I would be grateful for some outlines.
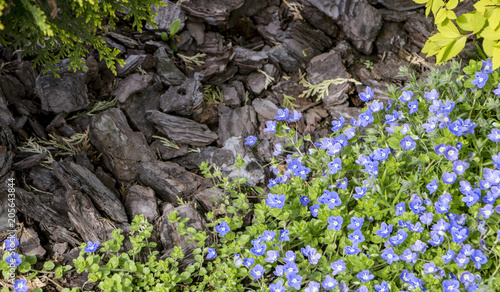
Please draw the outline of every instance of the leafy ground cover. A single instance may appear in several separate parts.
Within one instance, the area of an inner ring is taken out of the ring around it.
[[[148,242],[152,227],[140,216],[132,223],[131,250],[120,253],[125,238],[118,229],[113,233],[114,239],[108,242],[83,244],[80,256],[74,261],[77,272],[89,272],[89,281],[98,282],[98,288],[107,291],[360,291],[500,291],[499,207],[497,200],[500,195],[500,88],[498,71],[493,71],[491,61],[472,62],[462,70],[456,62],[444,68],[431,70],[425,79],[418,80],[407,68],[401,71],[413,79],[403,88],[389,88],[392,101],[385,104],[377,100],[370,88],[359,96],[367,105],[359,118],[347,121],[343,118],[332,122],[332,134],[317,141],[307,137],[300,138],[294,127],[302,114],[282,108],[264,130],[267,134],[285,138],[289,142],[276,146],[267,193],[257,189],[262,194],[259,201],[250,209],[244,179],[228,180],[216,169],[204,164],[202,169],[206,177],[213,178],[224,191],[224,215],[207,214],[209,233],[188,227],[184,219],[173,213],[168,220],[176,223],[180,235],[187,235],[200,246],[193,251],[195,262],[183,270],[179,266],[185,255],[179,247],[166,260],[158,260],[153,243]],[[6,253],[0,266],[6,278],[11,266],[17,269],[18,279],[14,285],[16,291],[27,291],[26,282],[19,274],[32,272],[33,257],[15,254],[15,238],[5,245],[13,247]],[[45,263],[43,268],[59,277],[73,267]],[[253,224],[244,227],[243,215],[253,211]],[[258,142],[257,137],[247,137],[245,144],[252,148]],[[135,260],[140,251],[148,254],[148,261]],[[235,167],[245,167],[239,158]]]

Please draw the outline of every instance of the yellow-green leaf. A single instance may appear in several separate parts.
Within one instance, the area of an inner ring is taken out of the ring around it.
[[[500,39],[500,30],[494,30],[491,26],[487,26],[481,33],[480,36],[484,38],[485,39],[496,40]]]
[[[437,25],[438,29],[443,35],[446,38],[456,38],[460,36],[460,33],[457,28],[453,23],[453,22],[449,20],[446,20],[440,24]]]
[[[445,9],[441,9],[436,13],[435,18],[435,22],[436,24],[441,23],[446,20],[448,19],[447,16],[447,11]]]
[[[435,16],[441,8],[445,6],[445,4],[443,0],[433,0],[432,5],[432,11]]]
[[[486,55],[488,56],[492,56],[493,54],[494,45],[498,44],[497,43],[497,41],[495,40],[484,39],[483,42],[483,49]]]
[[[462,29],[467,31],[471,31],[474,33],[476,33],[482,30],[486,22],[486,18],[480,13],[476,12],[478,11],[474,11],[469,13],[461,15],[461,16],[457,18],[456,22],[458,26]]]
[[[416,3],[421,4],[425,4],[429,2],[429,0],[412,0]]]
[[[491,13],[488,18],[488,25],[494,29],[498,29],[500,25],[500,8],[496,8],[492,10]]]
[[[434,43],[438,46],[443,47],[449,44],[454,40],[456,39],[455,37],[451,38],[446,37],[441,33],[437,33],[429,38],[428,40]]]
[[[492,55],[493,70],[498,69],[496,68],[500,67],[500,42],[498,42],[493,48],[493,57]]]
[[[450,10],[448,11],[447,12],[447,18],[448,18],[453,20],[457,18],[457,17],[454,11]]]
[[[450,10],[456,8],[456,5],[457,7],[459,1],[457,0],[451,0],[447,2],[446,7],[446,8]]]
[[[465,46],[466,40],[465,36],[460,38],[461,39],[455,40],[447,46],[441,49],[437,55],[436,58],[438,64],[450,59],[451,58],[457,55]]]
[[[492,0],[481,0],[475,4],[474,5],[475,9],[480,12],[483,13],[484,13],[486,8],[485,6],[493,5],[494,4],[490,1]]]
[[[437,45],[429,40],[427,40],[423,48],[422,49],[422,53],[426,53],[428,58],[429,57],[432,56],[438,53],[441,47]]]

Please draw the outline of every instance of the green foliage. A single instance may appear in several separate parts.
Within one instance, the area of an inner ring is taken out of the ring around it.
[[[457,17],[454,11],[460,0],[443,1],[445,0],[413,0],[421,4],[426,4],[426,15],[433,13],[435,23],[439,32],[430,37],[422,50],[428,57],[436,54],[436,60],[438,64],[450,59],[458,54],[464,48],[467,38],[474,35],[479,39],[483,39],[482,47],[487,56],[492,58],[494,70],[500,66],[500,0],[481,0],[474,4],[475,11],[470,12]]]
[[[83,58],[89,51],[89,47],[96,49],[100,56],[101,60],[105,60],[108,67],[116,73],[116,63],[123,65],[123,60],[116,59],[120,50],[108,48],[100,37],[109,29],[114,29],[118,19],[117,12],[130,11],[124,15],[124,19],[133,18],[132,27],[141,32],[144,21],[155,28],[154,15],[151,9],[152,5],[157,6],[166,5],[160,0],[137,0],[133,1],[121,0],[43,0],[39,1],[29,0],[14,0],[10,1],[0,0],[0,8],[2,12],[0,22],[4,26],[0,39],[2,45],[11,46],[15,49],[21,51],[23,56],[34,56],[34,65],[45,65],[45,71],[51,70],[56,71],[54,65],[66,58],[70,59],[69,67],[74,70],[83,68],[84,62]]]

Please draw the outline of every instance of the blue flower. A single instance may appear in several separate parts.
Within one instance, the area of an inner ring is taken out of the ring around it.
[[[364,222],[364,218],[352,217],[351,216],[350,223],[347,227],[348,228],[354,230],[352,231],[359,230],[360,230]]]
[[[338,281],[334,279],[329,275],[327,275],[322,283],[322,287],[327,290],[332,290],[338,285]]]
[[[422,226],[421,228],[421,224],[422,223],[418,222],[417,223],[413,225],[414,224],[409,224],[408,229],[413,232],[420,233],[425,229]],[[423,217],[425,216],[421,216],[421,218]],[[428,226],[430,224],[429,222]]]
[[[19,242],[16,236],[10,236],[9,238],[4,241],[6,251],[14,251],[16,247],[20,246],[19,245]]]
[[[442,143],[440,144],[434,148],[434,150],[438,155],[440,154],[444,154],[448,146]]]
[[[307,206],[310,201],[309,197],[305,196],[302,196],[299,200],[300,202],[304,207]]]
[[[405,208],[406,204],[405,202],[401,202],[397,204],[396,203],[395,209],[396,207],[396,216],[401,216],[405,212]]]
[[[22,279],[21,279],[14,281],[13,285],[14,289],[14,292],[27,292],[28,290],[28,288],[26,280]]]
[[[368,109],[373,113],[381,111],[384,107],[383,103],[376,100],[374,100],[369,106],[368,104]]]
[[[282,209],[285,203],[286,199],[285,195],[276,195],[269,193],[268,197],[265,201],[266,205],[272,208],[275,208]]]
[[[347,140],[350,140],[355,137],[356,133],[356,128],[351,127],[344,130],[344,135],[345,135]]]
[[[331,123],[333,127],[331,129],[332,131],[336,131],[342,128],[345,122],[345,118],[344,117],[340,117],[338,121],[332,121]]]
[[[498,129],[492,129],[490,134],[487,137],[493,142],[500,142],[500,130]]]
[[[468,169],[470,164],[466,162],[464,162],[460,160],[455,160],[453,163],[453,171],[458,175],[462,175]]]
[[[12,267],[19,266],[22,262],[21,258],[20,258],[19,254],[14,252],[9,257],[5,258],[5,262],[10,266]]]
[[[459,253],[454,259],[455,263],[460,267],[462,268],[468,264],[470,260],[467,256],[462,253]]]
[[[266,124],[266,129],[265,127],[264,132],[273,133],[277,132],[276,131],[277,123],[276,121],[267,121]]]
[[[254,146],[257,141],[257,137],[253,136],[250,136],[246,138],[246,143],[245,141],[244,145],[253,146]]]
[[[474,76],[475,76],[475,79],[471,81],[471,84],[476,85],[477,85],[478,88],[483,88],[489,78],[489,76],[488,75],[481,72],[476,72]]]
[[[397,235],[395,235],[389,238],[389,242],[393,245],[398,245],[404,242],[408,235],[404,230],[400,229],[399,231],[398,229]]]
[[[315,204],[309,208],[310,211],[313,217],[315,218],[317,217],[319,212],[319,207],[321,207],[317,204]]]
[[[356,292],[367,292],[369,291],[367,287],[365,286],[361,286],[360,288],[355,291]]]
[[[240,255],[239,254],[235,254],[234,256],[234,260],[235,266],[241,266],[243,264],[243,260],[242,260]]]
[[[452,240],[457,243],[461,243],[462,242],[466,240],[469,234],[469,230],[467,227],[463,227],[456,230],[451,230]]]
[[[416,196],[412,196],[413,198],[411,202],[410,201],[409,206],[412,212],[418,215],[425,211],[427,209],[423,206],[423,201],[420,197]]]
[[[277,143],[275,146],[275,151],[273,152],[273,156],[277,156],[281,154],[282,152],[282,145],[281,143]]]
[[[277,265],[274,272],[273,273],[275,276],[280,277],[284,276],[285,272],[284,265]]]
[[[475,250],[476,249],[473,249],[471,245],[467,244],[466,244],[464,245],[463,245],[459,252],[465,254],[467,256],[471,256]]]
[[[92,253],[96,251],[99,245],[99,242],[93,242],[89,241],[88,243],[87,241],[87,245],[83,250],[88,253]]]
[[[287,108],[283,109],[278,109],[277,115],[274,118],[277,120],[287,120],[289,113],[289,109]]]
[[[334,217],[332,216],[331,216],[327,219],[329,224],[327,228],[328,229],[332,229],[339,232],[342,227],[343,221],[343,217],[339,216]]]
[[[471,256],[471,260],[475,263],[475,267],[480,270],[482,265],[487,263],[488,262],[488,258],[487,256],[483,254],[483,252],[479,250],[475,250],[472,254]]]
[[[333,271],[332,274],[334,276],[342,272],[346,269],[346,266],[344,261],[340,259],[341,260],[334,261],[336,262],[331,263],[331,267]]]
[[[385,115],[385,120],[386,118],[385,124],[391,124],[397,121],[398,119],[398,112],[394,110],[392,114],[393,115]]]
[[[222,221],[216,228],[216,231],[221,235],[219,236],[223,237],[232,230],[230,228],[226,221]]]
[[[217,254],[215,249],[213,248],[207,248],[207,259],[212,259],[217,257]]]
[[[250,249],[251,253],[257,256],[260,256],[264,254],[265,252],[267,247],[266,244],[262,243],[263,244],[256,244]]]
[[[462,198],[462,201],[469,207],[471,207],[480,200],[481,196],[481,191],[477,188],[472,191],[467,193],[466,193],[465,197]]]
[[[342,169],[342,165],[341,160],[339,157],[336,157],[332,162],[328,163],[329,173],[330,174],[332,175],[336,173],[340,170]]]
[[[374,160],[383,161],[387,159],[389,154],[390,154],[390,148],[378,148],[374,150],[373,155],[374,153],[373,158]]]
[[[493,206],[494,205],[488,204],[481,208],[479,210],[479,214],[485,219],[489,219],[490,217],[493,213]]]
[[[287,274],[288,278],[288,279],[287,283],[289,287],[292,287],[298,290],[299,290],[301,285],[300,285],[302,281],[302,276],[295,274]]]
[[[385,260],[386,260],[389,265],[390,265],[394,262],[398,261],[399,260],[399,256],[397,254],[396,255],[392,249],[388,248],[389,249],[386,249],[382,252],[381,257]]]
[[[266,262],[273,263],[277,261],[279,254],[279,252],[275,250],[270,250],[266,252],[267,258],[265,260]]]
[[[359,230],[355,230],[354,232],[348,235],[348,239],[352,241],[353,245],[356,245],[365,241],[365,239],[361,231]]]
[[[287,122],[294,122],[299,121],[302,116],[302,114],[297,112],[298,111],[294,110],[293,111],[287,118]]]
[[[355,187],[355,191],[357,192],[353,195],[353,198],[358,199],[359,199],[365,196],[366,192],[367,192],[368,188],[364,187]]]
[[[414,141],[411,137],[412,136],[406,135],[400,142],[400,146],[405,150],[410,150],[416,147],[416,143]]]
[[[482,65],[481,72],[487,74],[493,73],[493,65],[491,61],[489,60],[482,60]]]
[[[418,100],[414,100],[410,102],[407,105],[408,108],[410,109],[409,114],[412,114],[418,111]]]
[[[346,246],[344,247],[344,251],[345,251],[347,255],[353,255],[357,254],[362,251],[356,246]]]
[[[442,283],[443,291],[450,292],[460,292],[459,288],[460,286],[460,284],[458,280],[444,280]]]
[[[379,230],[376,231],[376,235],[377,235],[383,238],[387,238],[389,236],[393,229],[393,225],[391,224],[387,225],[387,223],[383,222],[382,222]]]
[[[374,277],[374,275],[368,270],[363,270],[357,274],[357,278],[362,282],[364,283],[369,281],[373,279]]]
[[[461,274],[460,278],[460,282],[464,284],[466,287],[471,285],[474,284],[474,275],[471,273],[467,271],[465,271]]]
[[[289,230],[280,230],[279,240],[280,242],[285,241],[290,241],[289,234]]]
[[[269,286],[270,292],[286,292],[286,289],[284,285],[283,287],[283,282],[280,280],[279,280],[274,284],[272,284]]]
[[[498,88],[494,90],[494,94],[498,96],[500,96],[500,82],[498,85]]]
[[[381,281],[383,282],[379,285],[375,285],[375,290],[378,292],[388,292],[389,290],[389,286],[387,281]]]
[[[284,270],[286,274],[287,272],[287,276],[298,273],[299,270],[297,266],[293,261],[289,261],[284,267]]]
[[[245,258],[243,261],[243,265],[248,268],[249,268],[254,264],[255,260],[254,258]]]
[[[361,93],[359,93],[359,97],[362,101],[366,102],[370,101],[373,97],[374,96],[374,92],[370,87],[366,87],[365,92]]]
[[[453,172],[449,173],[450,172],[444,172],[443,175],[442,181],[447,184],[453,184],[455,181],[457,177],[457,174]]]
[[[309,282],[308,287],[303,291],[306,292],[319,292],[320,287],[321,287],[319,283],[314,281],[310,281],[312,282]]]
[[[454,258],[455,254],[455,252],[453,250],[449,249],[446,254],[441,257],[445,264],[447,264]]]
[[[399,100],[404,103],[408,102],[412,99],[413,95],[413,92],[411,91],[403,91],[402,94],[403,95],[399,97]]]
[[[360,124],[362,127],[366,127],[367,126],[373,122],[374,122],[374,116],[373,118],[372,113],[370,110],[366,110],[366,111],[359,115],[359,120]]]
[[[429,92],[425,92],[424,97],[426,99],[430,101],[433,101],[439,98],[439,94],[436,89],[433,89]]]
[[[427,244],[426,244],[420,240],[417,240],[414,245],[410,246],[413,251],[417,252],[421,253],[420,252],[424,253],[427,249]]]
[[[414,265],[417,259],[417,254],[412,252],[411,250],[407,248],[400,257],[400,259],[401,259],[407,263]]]
[[[435,179],[433,179],[430,183],[426,185],[427,190],[428,190],[430,195],[431,195],[438,189],[438,185]]]
[[[260,279],[265,272],[265,270],[261,264],[257,264],[250,272],[250,275],[255,279]]]
[[[437,270],[436,266],[434,262],[429,262],[431,263],[427,263],[423,264],[424,272],[424,274],[432,274],[437,271]]]

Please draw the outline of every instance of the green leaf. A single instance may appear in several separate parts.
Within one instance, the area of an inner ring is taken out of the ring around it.
[[[392,136],[387,140],[387,144],[390,145],[388,146],[394,149],[399,149],[400,147],[400,139],[399,141],[396,137]]]
[[[418,159],[423,163],[429,163],[430,161],[430,159],[428,155],[426,154],[420,154]]]
[[[18,269],[20,273],[26,273],[30,271],[31,269],[31,264],[29,262],[25,261],[26,262],[20,263],[22,264],[18,266]]]
[[[62,279],[63,273],[63,267],[61,266],[57,266],[57,268],[55,270],[55,274],[56,278],[60,279],[61,277]]]
[[[457,28],[453,23],[453,22],[448,19],[446,20],[440,24],[437,25],[438,29],[442,34],[445,38],[456,38],[460,36],[460,33]]]
[[[33,289],[32,292],[43,292],[43,290],[42,289],[37,287],[38,288]]]
[[[181,20],[179,19],[175,19],[170,26],[170,37],[171,37],[176,34],[179,30],[181,25]]]
[[[498,30],[493,29],[493,27],[492,26],[488,26],[481,32],[480,36],[484,38],[485,39],[492,40],[496,40],[500,39],[500,29]]]
[[[476,11],[475,11],[459,16],[456,21],[457,25],[462,29],[468,31],[472,31],[473,33],[477,33],[482,30],[486,22],[486,18],[481,14]]]
[[[52,261],[48,261],[44,263],[43,266],[43,270],[46,271],[51,271],[55,266],[55,265]]]
[[[37,260],[36,255],[30,254],[32,255],[29,255],[25,256],[24,261],[25,261],[31,264],[32,265],[36,264]]]
[[[436,55],[437,63],[441,63],[455,56],[465,47],[466,39],[467,38],[463,37],[461,39],[455,40],[447,46],[441,49],[439,53]]]

